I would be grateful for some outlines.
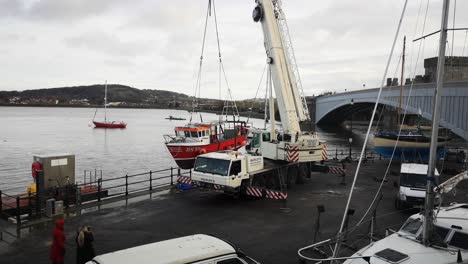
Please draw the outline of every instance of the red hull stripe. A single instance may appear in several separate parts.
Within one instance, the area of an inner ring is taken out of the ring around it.
[[[105,123],[97,122],[93,121],[95,127],[100,128],[126,128],[126,125],[128,124],[122,123]]]
[[[245,145],[246,139],[246,135],[243,135],[236,138],[231,139],[219,142],[220,143],[215,143],[203,145],[192,145],[194,146],[186,145],[179,145],[169,144],[171,145],[166,144],[166,146],[169,151],[174,159],[186,159],[195,158],[199,155],[203,153],[208,153],[217,151],[221,150],[236,149],[241,147]]]

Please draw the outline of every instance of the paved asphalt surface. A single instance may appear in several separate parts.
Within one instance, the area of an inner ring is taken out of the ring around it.
[[[112,208],[102,209],[65,219],[65,229],[67,241],[66,263],[75,263],[76,246],[74,241],[77,227],[84,224],[91,224],[95,237],[95,246],[97,253],[101,254],[144,244],[182,236],[200,233],[211,234],[229,240],[242,248],[248,255],[262,263],[298,263],[297,249],[310,244],[313,240],[317,215],[317,205],[324,205],[326,211],[321,215],[319,239],[325,239],[335,235],[339,227],[356,164],[349,165],[345,186],[340,184],[342,179],[339,175],[315,173],[301,185],[296,184],[290,189],[287,204],[279,201],[264,199],[234,199],[222,194],[192,190],[180,192],[172,191],[168,194]],[[9,245],[0,241],[0,263],[49,263],[49,252],[53,224],[49,223],[36,228]],[[354,227],[369,205],[379,185],[378,178],[382,177],[387,161],[377,161],[363,166],[361,175],[356,184],[354,196],[350,207],[356,211],[350,219],[349,226]],[[377,235],[382,236],[386,227],[398,229],[408,216],[418,210],[394,211],[394,197],[396,190],[392,183],[397,179],[398,164],[391,167],[392,173],[383,187],[383,198],[378,205],[376,229]],[[366,245],[369,222],[365,222],[348,236],[348,244],[358,248]],[[452,199],[456,199],[460,202],[468,202],[466,183]]]

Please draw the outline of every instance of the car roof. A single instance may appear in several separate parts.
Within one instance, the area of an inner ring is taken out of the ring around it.
[[[125,263],[132,263],[147,264],[151,263],[172,264],[176,264],[189,263],[202,260],[230,254],[235,254],[236,250],[229,244],[222,240],[212,236],[200,234],[187,236],[139,246],[96,256],[93,260],[98,263],[103,264],[114,263],[112,264]]]

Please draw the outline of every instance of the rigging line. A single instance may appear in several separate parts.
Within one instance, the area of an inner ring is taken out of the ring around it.
[[[93,121],[94,121],[98,110],[97,106],[92,120]]]
[[[256,93],[253,100],[251,109],[248,117],[246,122],[249,122],[249,120],[251,116],[255,102],[257,98],[258,93],[260,89],[263,79],[266,69],[266,68],[268,64],[265,64],[264,68],[263,69],[262,73],[257,89]]]
[[[221,93],[222,88],[221,81],[221,61],[222,61],[220,44],[218,27],[216,10],[215,5],[215,0],[213,0],[212,4],[213,8],[213,12],[215,24],[216,37],[217,41],[218,52],[219,60],[218,70],[219,76],[218,74],[219,80],[218,78],[219,84],[219,99],[221,100]]]
[[[419,5],[417,19],[415,25],[414,33],[413,34],[412,39],[415,39],[416,37],[418,26],[419,24],[420,14],[422,7],[422,1],[424,0],[420,0]],[[408,68],[412,69],[413,63],[413,57],[414,41],[411,46],[410,59],[410,67]],[[428,3],[429,0],[427,0]]]
[[[405,106],[405,109],[402,121],[400,125],[399,131],[390,160],[383,178],[370,206],[368,208],[362,218],[358,222],[355,226],[359,226],[364,220],[370,211],[377,199],[385,181],[388,175],[393,158],[395,153],[396,147],[398,145],[399,139],[403,125],[405,121],[410,100],[414,83],[414,78],[409,89],[408,95]],[[417,67],[421,53],[423,53],[424,53],[425,41],[422,41],[419,45],[418,52],[416,58],[416,62],[414,66],[414,69],[410,76],[415,76]],[[422,33],[423,35],[425,30],[428,11],[429,6],[427,6],[425,17],[423,24]],[[421,51],[422,48],[422,52]]]
[[[233,111],[236,111],[236,115],[239,116],[239,114],[236,103],[233,99],[231,92],[231,90],[227,80],[227,75],[226,75],[223,63],[221,63],[221,68],[223,73],[227,88],[229,97],[230,98],[232,102],[234,107]]]
[[[465,33],[465,38],[462,52],[461,56],[463,57],[464,56],[465,46],[466,48],[468,34],[468,30],[466,30]]]
[[[453,17],[452,28],[455,28],[456,14],[456,8],[457,0],[454,1]],[[453,53],[454,45],[455,31],[452,31],[452,38],[451,49],[450,56],[454,57]],[[452,58],[451,67],[453,67],[453,60]],[[453,70],[452,73],[453,75]]]
[[[372,125],[381,95],[382,91],[390,64],[398,37],[406,9],[409,0],[405,0],[404,6],[401,15],[393,41],[391,49],[382,79],[380,88],[377,96],[376,101],[372,115],[371,120],[368,127],[365,139],[363,144],[358,163],[350,191],[345,209],[343,215],[342,222],[339,231],[338,235],[338,239],[340,239],[345,223],[349,207],[354,190],[360,168],[363,158],[364,153],[366,150],[370,132],[372,128]],[[339,241],[335,244],[335,248],[333,252],[333,257],[335,257],[338,252],[339,248]]]
[[[211,0],[208,0],[208,6],[205,19],[204,30],[202,41],[201,52],[199,65],[199,69],[196,83],[195,88],[194,97],[192,103],[192,111],[190,119],[190,123],[192,119],[192,115],[195,110],[195,102],[197,102],[197,91],[198,93],[198,97],[200,97],[201,76],[202,71],[203,59],[207,30],[208,19],[210,15],[211,11]]]
[[[384,112],[386,108],[386,105],[384,104],[381,111],[379,113],[379,117],[376,123],[373,131],[375,132],[373,133],[377,132],[378,128],[379,125]],[[399,68],[400,62],[402,58],[401,54],[399,57],[399,59],[396,65],[395,71],[392,78],[392,81],[394,76],[396,79],[397,72]],[[387,94],[390,94],[391,90],[391,88],[396,87],[393,83],[388,87]]]

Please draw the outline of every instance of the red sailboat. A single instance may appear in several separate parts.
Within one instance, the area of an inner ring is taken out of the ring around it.
[[[222,122],[215,121],[213,122],[205,122],[193,124],[189,124],[185,126],[175,127],[175,135],[164,135],[166,147],[168,149],[178,166],[183,169],[188,169],[192,168],[196,157],[201,154],[223,150],[230,150],[237,149],[246,145],[247,135],[247,128],[245,122],[226,121]],[[230,124],[231,128],[226,127]]]
[[[114,121],[108,121],[107,118],[107,82],[106,80],[105,87],[104,107],[104,121],[102,122],[95,121],[94,119],[96,115],[97,111],[97,108],[95,114],[92,121],[95,126],[95,128],[126,128],[127,124],[122,121],[118,122]]]

